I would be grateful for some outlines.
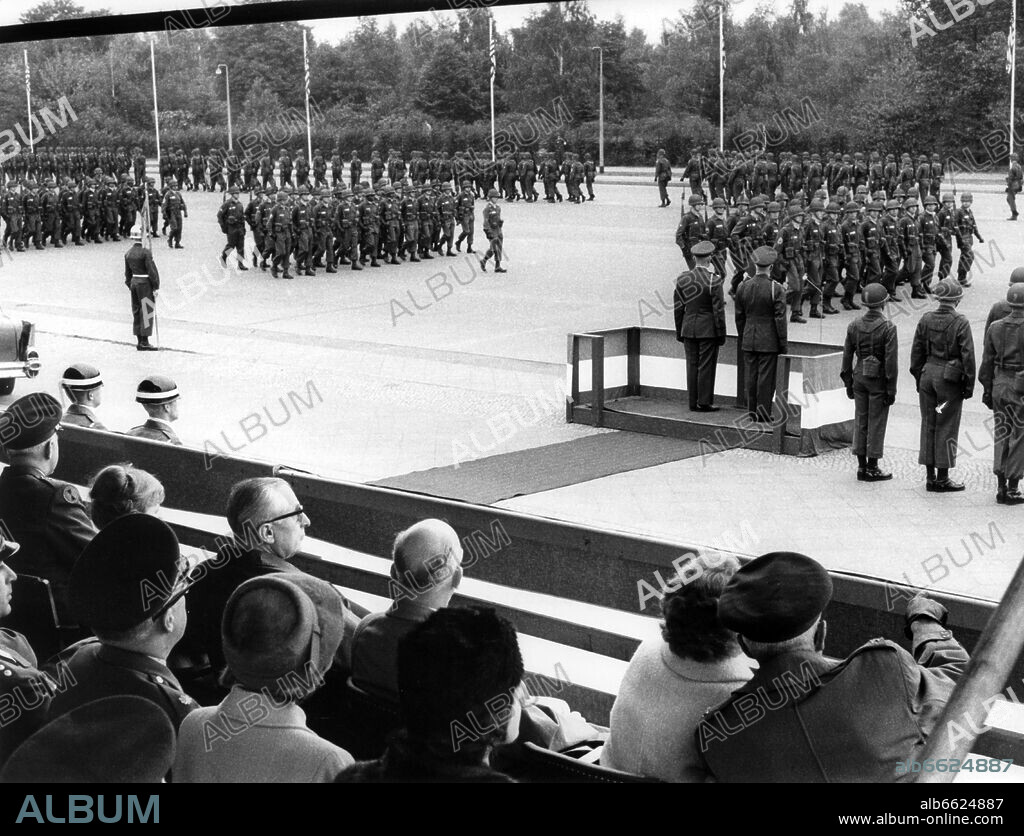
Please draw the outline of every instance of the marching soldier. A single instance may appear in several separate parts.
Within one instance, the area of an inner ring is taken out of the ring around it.
[[[292,185],[291,174],[292,176],[293,165],[290,153],[287,148],[282,148],[280,152],[278,162],[280,179],[282,188],[285,184]]]
[[[170,182],[163,201],[164,225],[168,230],[167,242],[169,248],[182,249],[181,239],[183,224],[183,217],[188,218],[188,212],[186,204],[177,188]]]
[[[952,492],[964,490],[964,485],[950,480],[948,470],[955,466],[963,401],[972,397],[975,381],[975,355],[970,325],[966,317],[955,310],[963,296],[963,287],[949,278],[937,284],[933,293],[939,301],[939,309],[924,314],[918,324],[913,341],[910,371],[916,380],[922,421],[921,426],[919,463],[927,468],[926,489],[930,492]]]
[[[761,246],[752,253],[755,275],[741,284],[737,292],[735,317],[739,346],[743,352],[745,367],[746,407],[750,420],[759,423],[771,423],[775,392],[778,355],[787,351],[787,331],[785,289],[771,278],[771,270],[778,258],[777,250],[769,246]]]
[[[740,210],[731,220],[731,225],[727,226],[730,236],[729,247],[733,262],[734,273],[730,283],[729,295],[734,298],[739,285],[748,276],[748,271],[753,275],[753,267],[750,258],[752,252],[761,242],[756,240],[765,221],[764,207],[765,209],[764,196],[757,195],[749,203],[749,212],[743,211],[748,202],[744,196],[739,199]]]
[[[456,213],[457,209],[455,200],[451,193],[451,184],[447,181],[442,181],[441,188],[441,195],[437,201],[437,207],[440,219],[440,234],[438,248],[439,255],[443,244],[445,247],[445,256],[455,256],[452,248]],[[532,190],[532,179],[529,186]]]
[[[954,227],[960,256],[958,266],[958,280],[961,285],[967,287],[972,283],[967,279],[974,261],[973,240],[976,236],[980,244],[984,242],[972,213],[973,195],[969,192],[964,192],[961,197],[961,206],[954,215]]]
[[[318,148],[313,151],[312,168],[314,182],[314,186],[318,188],[323,188],[327,186],[326,177],[327,165],[321,150]]]
[[[151,251],[142,246],[142,232],[140,228],[135,228],[130,233],[133,244],[125,255],[125,286],[130,290],[133,321],[133,332],[137,338],[137,351],[157,351],[157,347],[150,344],[149,339],[153,332],[156,298],[160,285],[159,273],[153,260]]]
[[[67,368],[62,376],[61,387],[71,403],[61,419],[62,423],[100,430],[106,430],[105,426],[98,421],[94,410],[100,406],[102,398],[103,379],[98,369],[86,363],[77,363]]]
[[[312,227],[313,221],[310,206],[310,199],[309,188],[304,185],[298,188],[299,202],[292,211],[291,224],[294,239],[296,275],[314,276],[315,274],[311,267],[312,241]],[[308,168],[305,173],[305,177],[301,174],[298,163],[302,159],[301,154],[296,162],[296,172],[297,178],[308,179]]]
[[[344,192],[338,212],[339,225],[342,233],[341,251],[343,256],[338,262],[343,265],[351,263],[351,270],[356,271],[363,269],[359,259],[359,224],[360,206],[359,185],[352,193]]]
[[[69,178],[58,196],[61,218],[61,225],[60,244],[66,244],[68,235],[72,235],[72,240],[75,246],[84,246],[82,239],[82,217],[80,199],[80,195],[75,189]]]
[[[583,174],[588,194],[588,201],[593,201],[595,198],[593,187],[596,177],[596,168],[594,163],[590,154],[585,154],[583,166]]]
[[[362,163],[358,156],[358,152],[353,149],[349,165],[350,175],[350,185],[353,190],[360,182],[362,167]]]
[[[401,231],[401,209],[394,193],[394,189],[390,184],[381,189],[381,210],[383,215],[385,236],[384,243],[387,264],[399,264],[397,254],[398,250],[399,238]]]
[[[726,342],[726,330],[723,285],[725,277],[708,269],[717,250],[711,240],[698,243],[692,252],[697,261],[694,268],[681,274],[676,281],[674,300],[674,312],[677,340],[684,344],[687,368],[687,389],[690,412],[716,412],[719,408],[713,405],[717,364],[719,349]]]
[[[401,257],[405,260],[406,256],[411,262],[419,262],[418,250],[419,244],[419,215],[418,202],[412,187],[408,184],[404,187],[402,200],[400,206],[400,211],[404,234]],[[461,235],[457,247],[461,245],[462,236]],[[465,193],[459,197],[461,202]]]
[[[931,292],[931,284],[935,271],[936,252],[940,238],[939,227],[935,212],[938,201],[934,195],[930,194],[924,200],[924,213],[919,222],[919,237],[921,249],[922,266],[921,277],[921,288],[926,295]]]
[[[881,284],[889,291],[890,299],[894,300],[897,298],[895,290],[899,276],[899,269],[902,258],[902,246],[900,232],[900,224],[902,219],[900,215],[902,203],[896,198],[885,202],[885,211],[879,220],[880,240],[880,252]]]
[[[861,222],[860,227],[861,244],[863,251],[863,262],[862,285],[881,282],[883,278],[881,266],[882,244],[878,219],[882,208],[880,203],[873,201],[867,204],[867,218]],[[895,283],[891,286],[885,286],[891,297],[895,297]]]
[[[461,231],[456,241],[455,247],[457,251],[461,252],[461,244],[464,238],[467,242],[467,253],[475,253],[472,247],[474,231],[475,215],[474,207],[475,197],[470,180],[462,180],[462,190],[458,196],[456,203],[458,221],[461,227]]]
[[[1012,283],[1007,291],[1006,301],[1010,308],[1009,315],[992,323],[985,331],[983,360],[977,377],[984,389],[982,401],[994,414],[994,471],[998,479],[997,504],[1018,505],[1024,503],[1024,497],[1019,490],[1020,479],[1024,476],[1024,284]]]
[[[671,204],[667,190],[667,186],[671,179],[672,174],[671,170],[671,166],[665,154],[665,149],[658,149],[655,170],[655,180],[658,185],[659,193],[661,201],[660,207],[663,208]],[[544,179],[546,188],[549,181],[546,173]],[[553,203],[553,196],[545,198]]]
[[[922,255],[920,237],[920,228],[917,216],[918,208],[918,201],[914,198],[908,198],[904,203],[904,216],[899,220],[900,246],[904,261],[904,265],[896,282],[901,284],[909,280],[912,287],[911,298],[916,299],[928,298],[921,288]]]
[[[840,313],[832,304],[840,281],[840,269],[844,247],[843,242],[843,233],[839,221],[841,208],[837,202],[830,202],[826,208],[826,217],[821,227],[823,240],[823,286],[822,293],[823,301],[822,312],[827,315]]]
[[[262,181],[263,188],[266,189],[276,185],[274,178],[274,162],[268,151],[260,159],[260,177]]]
[[[1016,195],[1021,192],[1024,182],[1024,171],[1022,168],[1017,155],[1012,155],[1010,158],[1007,179],[1007,186],[1006,190],[1007,202],[1010,208],[1011,214],[1009,221],[1016,221],[1018,218],[1018,212],[1016,204]]]
[[[295,159],[296,186],[301,189],[303,187],[309,188],[310,163],[306,160],[304,153],[300,150]]]
[[[359,219],[361,238],[360,264],[365,264],[369,255],[371,267],[381,267],[377,257],[379,230],[379,207],[377,200],[376,193],[370,189],[369,184],[361,183],[364,198],[360,204],[359,211]]]
[[[277,192],[276,204],[270,212],[269,231],[266,247],[274,253],[271,265],[271,274],[273,278],[278,278],[278,266],[283,266],[282,278],[287,279],[294,278],[289,271],[289,261],[292,249],[292,233],[291,212],[287,204],[288,196],[283,189]]]
[[[940,257],[938,272],[938,279],[942,280],[949,276],[952,266],[952,242],[955,230],[954,220],[955,208],[955,196],[950,193],[944,193],[941,199],[942,205],[936,216],[939,232],[936,244]]]
[[[381,160],[379,151],[373,150],[371,153],[370,168],[371,166],[371,180],[375,182],[379,181],[384,175],[384,162]]]
[[[847,397],[855,401],[855,413],[853,451],[858,459],[857,480],[871,482],[890,480],[893,474],[882,471],[877,464],[883,455],[885,434],[889,409],[895,401],[897,390],[898,364],[898,346],[896,326],[884,317],[882,311],[888,298],[888,292],[881,284],[875,283],[864,287],[861,300],[868,309],[864,315],[850,323],[847,330],[841,376],[846,386]]]
[[[243,215],[245,221],[253,235],[254,241],[254,248],[252,256],[252,263],[254,268],[258,266],[258,258],[264,251],[264,235],[262,226],[260,222],[260,212],[263,202],[263,188],[257,187],[254,191],[245,207]]]
[[[791,310],[790,321],[796,323],[806,323],[806,319],[802,316],[802,304],[804,267],[802,262],[803,246],[803,227],[804,211],[798,206],[792,206],[789,211],[789,222],[780,232],[774,246],[779,258],[776,264],[776,275],[786,278],[787,300]]]
[[[227,238],[226,246],[223,248],[220,260],[222,267],[227,267],[227,255],[234,249],[237,255],[238,270],[244,271],[248,269],[245,263],[245,211],[238,200],[239,188],[236,184],[229,188],[229,198],[220,207],[217,218],[220,228]]]
[[[488,195],[488,201],[483,210],[483,230],[489,242],[488,249],[480,263],[482,270],[486,273],[486,264],[493,254],[495,261],[495,273],[506,273],[505,269],[501,267],[501,260],[503,252],[503,233],[502,228],[504,222],[501,218],[500,208],[495,201],[501,196],[496,189],[491,189]]]
[[[810,318],[824,318],[819,308],[819,304],[823,297],[822,288],[822,280],[824,253],[824,233],[822,227],[825,206],[821,199],[815,198],[810,205],[810,215],[803,229],[803,257],[806,274],[803,296],[810,299]]]
[[[717,197],[712,200],[713,215],[707,221],[703,238],[713,244],[714,250],[712,257],[712,264],[717,275],[724,281],[726,273],[726,254],[728,250],[730,239],[726,225],[726,204],[723,198]]]
[[[419,251],[420,258],[428,260],[434,258],[430,253],[433,234],[433,200],[427,187],[421,187],[421,192],[417,202],[418,211]]]
[[[333,237],[333,220],[336,215],[336,205],[332,199],[330,189],[325,186],[320,189],[319,200],[315,201],[312,207],[313,235],[313,268],[325,267],[325,273],[333,274],[337,272],[335,265],[335,249]]]
[[[692,270],[695,264],[692,249],[699,241],[704,239],[705,233],[705,220],[702,216],[701,209],[704,205],[704,198],[699,194],[691,194],[688,200],[690,210],[682,216],[681,220],[676,233],[676,243],[680,247],[688,268]]]
[[[136,402],[140,404],[148,415],[146,422],[128,431],[125,435],[166,442],[180,447],[182,443],[171,426],[171,422],[178,420],[178,409],[179,391],[174,381],[167,377],[159,375],[151,375],[141,381],[137,388]]]

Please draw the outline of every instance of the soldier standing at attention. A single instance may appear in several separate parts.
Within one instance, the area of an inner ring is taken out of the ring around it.
[[[896,326],[884,317],[882,311],[888,298],[888,291],[880,284],[874,283],[864,287],[861,300],[868,309],[861,317],[851,322],[847,329],[841,375],[846,387],[847,397],[855,401],[855,412],[853,450],[858,459],[857,480],[872,482],[890,480],[893,474],[880,470],[878,463],[883,454],[885,434],[889,408],[895,401],[897,390],[898,364],[898,346]]]
[[[921,426],[919,463],[927,468],[926,489],[930,492],[951,492],[964,490],[964,485],[950,480],[948,470],[955,466],[960,421],[963,401],[972,397],[975,380],[975,359],[972,334],[968,318],[954,310],[963,296],[963,288],[950,278],[938,283],[933,293],[939,301],[939,309],[925,313],[919,322],[913,340],[910,371],[916,380],[922,421]]]
[[[362,164],[357,151],[353,150],[351,154],[351,157],[349,165],[350,173],[350,184],[353,189],[360,183]]]
[[[688,268],[693,269],[695,262],[692,252],[693,247],[705,237],[705,221],[701,214],[701,209],[704,205],[704,198],[698,194],[691,194],[688,200],[690,210],[682,216],[676,235],[676,243],[680,247]]]
[[[1019,490],[1020,479],[1024,474],[1024,284],[1012,283],[1007,291],[1006,301],[1010,309],[1009,315],[992,323],[985,332],[983,360],[977,377],[984,389],[982,401],[994,414],[994,471],[998,479],[997,504],[1016,505],[1024,503],[1024,497]]]
[[[174,381],[167,377],[159,375],[151,375],[141,381],[137,388],[136,402],[140,404],[148,415],[147,422],[128,431],[125,435],[170,443],[178,446],[182,444],[170,423],[178,419],[178,409],[179,391]]]
[[[661,201],[660,208],[663,208],[671,204],[667,190],[667,185],[672,176],[671,167],[663,149],[658,149],[655,170],[655,181],[657,182]],[[545,185],[549,181],[545,177]]]
[[[752,258],[756,275],[740,284],[737,292],[735,318],[738,334],[739,347],[743,352],[745,365],[746,407],[750,420],[761,423],[771,423],[775,389],[778,356],[787,350],[787,329],[785,291],[782,285],[772,280],[771,269],[779,255],[772,247],[762,246],[754,251]]]
[[[150,251],[142,246],[142,233],[140,228],[136,228],[131,231],[133,245],[125,255],[125,286],[130,290],[133,321],[133,332],[137,338],[137,351],[157,351],[157,347],[150,344],[149,339],[153,331],[156,298],[160,283],[159,274]]]
[[[238,199],[239,189],[238,185],[232,185],[229,189],[230,197],[220,207],[217,218],[221,229],[227,238],[227,243],[221,254],[220,260],[222,267],[227,267],[227,255],[234,249],[237,254],[238,269],[245,272],[248,268],[245,264],[245,211]]]
[[[1010,157],[1006,191],[1007,201],[1011,211],[1011,217],[1007,220],[1012,221],[1016,221],[1018,217],[1018,212],[1016,204],[1016,195],[1021,191],[1024,184],[1024,171],[1022,168],[1017,154]]]
[[[974,259],[972,247],[974,236],[978,239],[979,243],[985,243],[977,228],[977,226],[971,207],[973,203],[973,195],[969,192],[964,192],[961,197],[961,206],[954,215],[954,224],[957,242],[960,255],[958,266],[958,280],[961,285],[967,287],[971,284],[968,278]]]
[[[486,273],[486,264],[493,254],[495,261],[495,273],[506,273],[505,269],[501,267],[503,235],[502,227],[504,222],[501,218],[500,208],[495,201],[501,196],[497,189],[491,189],[488,193],[488,201],[483,211],[483,226],[484,232],[489,241],[489,246],[484,258],[480,260],[482,270]]]
[[[724,299],[724,277],[708,269],[716,252],[715,245],[710,240],[698,243],[693,251],[696,261],[695,267],[679,276],[676,282],[674,301],[674,312],[677,340],[684,344],[687,368],[687,389],[690,412],[714,412],[719,410],[713,404],[719,347],[725,344],[726,334]]]

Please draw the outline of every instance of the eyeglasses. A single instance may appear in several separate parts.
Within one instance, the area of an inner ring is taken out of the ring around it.
[[[299,505],[296,510],[274,518],[257,523],[258,527],[259,526],[276,522],[295,516],[298,516],[304,514],[304,509],[302,505]]]

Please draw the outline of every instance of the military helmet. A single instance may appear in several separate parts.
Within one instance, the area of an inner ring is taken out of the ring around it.
[[[777,213],[781,212],[781,204],[775,201],[773,201],[767,204],[767,210],[769,213],[773,212]]]
[[[973,194],[970,192],[963,192],[961,196],[961,203],[973,203]]]
[[[856,186],[855,194],[867,194],[868,190],[867,186],[863,184]]]
[[[879,212],[883,210],[883,206],[880,202],[872,201],[865,206],[868,211],[879,211]]]
[[[712,204],[712,208],[716,210],[719,209],[726,209],[726,204],[723,198],[718,197],[713,199]]]
[[[490,200],[490,198],[495,198],[501,196],[497,189],[492,188],[488,192],[487,196]]]
[[[906,210],[916,209],[920,207],[917,200],[913,198],[907,198],[903,203],[903,209]]]
[[[832,201],[826,206],[826,211],[831,214],[839,214],[842,207],[836,202]]]
[[[239,187],[236,185],[232,185],[229,189],[229,193],[234,195],[239,193]]]
[[[878,190],[871,195],[871,198],[876,201],[885,202],[886,198],[886,194],[884,190]]]
[[[704,204],[704,199],[698,194],[691,194],[688,200],[688,204],[691,206],[699,206]]]
[[[325,186],[321,188],[319,192],[320,196],[325,197],[331,197],[331,189]]]
[[[749,206],[751,209],[760,208],[764,208],[766,204],[765,196],[761,195],[755,195],[749,202]],[[742,205],[742,199],[741,202]]]
[[[1016,283],[1010,285],[1007,291],[1006,300],[1012,308],[1017,308],[1024,307],[1024,284]]]
[[[845,205],[843,209],[844,213],[859,213],[861,207],[859,203],[854,202],[850,202]]]
[[[442,182],[441,187],[442,191],[449,191],[453,188],[452,187],[450,183],[446,181]]]
[[[309,195],[309,191],[308,187],[304,186],[303,186],[298,189],[298,194],[301,196]]]
[[[900,207],[900,202],[895,199],[891,199],[885,202],[885,210],[898,210]]]
[[[871,308],[883,306],[888,298],[889,294],[887,290],[882,284],[876,282],[866,285],[861,294],[863,304]]]
[[[818,188],[820,189],[816,190],[813,197],[817,199],[821,199],[824,200],[828,197],[826,189]]]
[[[963,297],[963,288],[956,279],[947,278],[938,282],[933,289],[933,296],[941,301],[957,301]]]
[[[287,201],[288,197],[287,193],[283,190],[277,192],[277,202],[283,202]]]
[[[942,193],[941,201],[944,203],[948,202],[955,203],[955,196],[951,193]]]
[[[1010,283],[1013,284],[1021,282],[1024,282],[1024,267],[1018,267],[1013,270],[1010,277]]]
[[[784,202],[788,202],[790,199],[789,195],[784,192],[780,191],[777,197],[777,199],[780,203]]]
[[[752,205],[750,200],[743,194],[737,201],[737,206],[748,206],[748,207]],[[763,197],[762,200],[763,203]]]
[[[823,201],[816,198],[810,202],[810,211],[824,211],[825,205]]]
[[[924,200],[924,207],[930,206],[934,206],[938,204],[937,198],[933,195],[929,194]]]
[[[844,185],[839,187],[837,190],[837,195],[845,196],[849,194],[849,190],[847,186]]]
[[[790,208],[788,214],[789,219],[792,220],[800,217],[804,217],[805,213],[804,209],[801,206],[797,205]]]

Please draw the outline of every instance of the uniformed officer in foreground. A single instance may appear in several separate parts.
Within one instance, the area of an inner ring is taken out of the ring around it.
[[[101,404],[103,380],[99,370],[88,363],[78,363],[66,368],[61,381],[61,385],[70,402],[68,407],[62,418],[62,423],[100,430],[106,430],[105,426],[97,419],[95,411]]]
[[[890,480],[893,474],[881,470],[877,464],[884,453],[884,442],[889,408],[895,401],[897,390],[898,364],[897,327],[885,318],[882,311],[888,298],[888,290],[880,283],[872,283],[864,288],[861,301],[868,309],[862,316],[849,324],[845,342],[841,376],[845,384],[848,398],[855,401],[855,413],[853,451],[858,459],[857,480],[872,482]]]
[[[912,643],[912,654],[890,640],[873,639],[840,662],[825,656],[826,622],[821,618],[832,597],[832,580],[821,564],[802,554],[775,551],[757,558],[736,571],[718,600],[718,617],[723,626],[736,632],[745,654],[759,662],[759,670],[722,705],[708,711],[696,730],[696,743],[709,771],[719,782],[889,782],[913,780],[913,773],[899,770],[901,762],[919,758],[938,718],[969,661],[968,654],[945,627],[947,612],[942,605],[919,594],[907,603],[905,631]]]
[[[77,616],[96,636],[73,645],[61,654],[76,684],[54,698],[50,713],[51,721],[93,700],[116,696],[138,696],[150,700],[164,711],[176,730],[185,715],[196,707],[167,666],[167,658],[184,633],[187,618],[184,594],[189,588],[186,562],[182,559],[177,537],[166,523],[149,514],[130,514],[117,518],[102,529],[82,553],[73,570],[70,585],[71,607]]]
[[[17,746],[43,724],[55,686],[50,677],[39,671],[35,653],[24,636],[12,630],[0,628],[0,703],[6,706],[4,722],[0,722],[0,769]],[[19,551],[19,543],[6,539],[0,530],[0,622],[12,612],[12,587],[18,576],[8,564],[11,557]]]
[[[992,323],[985,333],[983,358],[977,378],[984,388],[983,403],[994,412],[994,471],[998,479],[997,504],[1016,505],[1024,503],[1024,497],[1019,490],[1020,479],[1024,476],[1024,284],[1014,283],[1007,289],[1006,300],[1011,309],[1008,316]]]
[[[755,269],[755,275],[741,283],[737,292],[735,318],[740,348],[743,352],[745,365],[746,408],[752,421],[771,424],[775,392],[778,355],[787,351],[786,293],[783,286],[771,279],[771,270],[778,257],[777,250],[763,245],[754,251],[752,258]]]
[[[674,304],[674,311],[677,339],[684,344],[687,364],[687,387],[690,412],[714,412],[719,410],[713,404],[719,347],[725,344],[726,332],[724,297],[724,278],[710,268],[716,249],[712,241],[701,241],[692,251],[696,261],[694,268],[681,274],[676,281]]]
[[[963,401],[973,396],[976,368],[972,334],[968,319],[955,310],[963,296],[963,287],[955,280],[948,277],[935,285],[934,295],[939,301],[939,309],[925,313],[919,322],[913,340],[910,370],[916,381],[921,414],[921,425],[919,463],[927,468],[926,489],[930,492],[949,492],[964,491],[965,485],[949,479],[948,470],[955,466]]]
[[[21,550],[8,561],[14,572],[42,577],[50,582],[60,625],[70,627],[75,624],[67,604],[68,579],[75,561],[96,533],[79,492],[73,485],[51,478],[59,459],[58,431],[63,411],[59,402],[48,393],[33,393],[16,400],[0,417],[0,439],[8,464],[0,476],[0,517],[12,538],[21,545]]]
[[[145,423],[130,430],[126,435],[179,445],[183,444],[171,426],[171,422],[178,420],[178,402],[180,395],[175,382],[166,376],[152,375],[141,381],[137,388],[136,402],[141,404],[149,417]]]
[[[154,330],[156,297],[160,286],[160,278],[150,250],[142,246],[142,230],[137,227],[130,232],[134,244],[125,255],[125,286],[130,290],[133,321],[133,331],[137,339],[137,351],[155,351],[159,348],[150,344],[149,339]]]

